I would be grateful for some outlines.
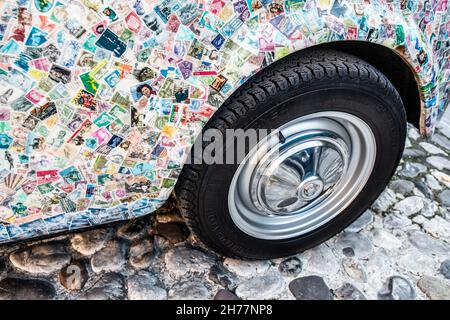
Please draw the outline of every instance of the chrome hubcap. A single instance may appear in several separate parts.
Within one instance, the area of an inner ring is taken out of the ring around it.
[[[376,142],[370,127],[363,121],[355,116],[340,112],[322,112],[296,119],[279,128],[279,132],[273,134],[264,139],[252,150],[239,167],[232,180],[228,195],[228,203],[232,220],[242,231],[252,236],[263,239],[285,239],[295,237],[313,231],[334,218],[348,206],[363,188],[372,172],[376,153]]]

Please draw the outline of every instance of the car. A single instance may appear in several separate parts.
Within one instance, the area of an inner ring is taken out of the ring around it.
[[[448,0],[386,0],[382,1],[326,0],[0,0],[0,243],[5,244],[89,228],[148,215],[162,206],[174,194],[181,212],[194,237],[220,254],[255,259],[275,258],[294,254],[320,244],[347,227],[369,208],[388,184],[398,165],[405,145],[408,122],[419,129],[422,136],[431,137],[448,104],[450,85],[450,17]]]

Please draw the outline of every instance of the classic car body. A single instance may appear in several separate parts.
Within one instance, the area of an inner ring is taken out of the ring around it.
[[[0,243],[13,241],[138,217],[153,212],[168,199],[192,145],[204,125],[227,98],[253,75],[270,64],[305,48],[331,43],[335,46],[346,43],[370,43],[393,53],[408,67],[416,82],[417,105],[411,106],[420,117],[416,123],[424,135],[431,135],[449,100],[450,78],[449,44],[450,18],[448,0],[123,0],[119,1],[97,0],[0,0]]]

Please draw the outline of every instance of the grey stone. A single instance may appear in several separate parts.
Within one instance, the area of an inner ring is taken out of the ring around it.
[[[437,268],[435,265],[435,258],[430,254],[424,254],[424,252],[418,249],[414,245],[399,252],[395,256],[395,262],[396,266],[400,269],[407,270],[409,274],[413,274],[418,276],[425,273],[429,272],[430,269]]]
[[[435,217],[431,219],[424,222],[422,226],[429,233],[433,236],[437,238],[441,238],[450,242],[450,240],[448,236],[450,233],[450,222],[446,221],[446,220],[439,216],[435,216]]]
[[[9,258],[13,266],[23,271],[33,274],[43,274],[48,275],[56,271],[69,264],[72,256],[68,253],[64,244],[59,242],[52,242],[44,244],[31,246],[22,250],[17,251],[10,254]]]
[[[431,165],[439,170],[446,170],[450,171],[450,160],[447,159],[439,156],[431,156],[426,159],[427,162]]]
[[[421,211],[421,215],[427,218],[431,218],[435,215],[439,208],[438,207],[433,201],[426,199],[424,199],[424,206],[422,210]]]
[[[401,179],[400,180],[396,180],[392,181],[389,185],[390,188],[397,193],[400,193],[404,195],[410,194],[413,191],[414,187],[414,183],[410,181]]]
[[[318,276],[308,276],[306,277],[298,278],[289,283],[289,288],[296,299],[301,300],[333,300],[333,296],[330,290],[323,279]]]
[[[233,273],[231,272],[221,264],[216,264],[211,267],[211,268],[209,272],[209,279],[213,282],[226,288],[232,290],[234,290],[236,286],[238,281],[237,276]]]
[[[440,241],[421,231],[416,230],[408,232],[408,238],[412,245],[414,246],[425,254],[429,254],[433,255],[440,254],[445,254],[450,252],[450,246]]]
[[[372,223],[374,219],[373,212],[370,210],[366,210],[360,217],[349,226],[345,229],[345,231],[350,232],[358,232],[365,228]]]
[[[363,293],[358,289],[350,283],[346,283],[343,285],[335,291],[336,296],[340,299],[343,300],[367,300],[367,299]]]
[[[342,250],[346,248],[350,248],[353,249],[355,256],[360,259],[364,259],[369,257],[373,251],[373,247],[372,242],[368,237],[359,233],[347,232],[343,232],[337,236],[335,244],[337,250]]]
[[[434,155],[440,154],[441,155],[446,155],[446,152],[441,149],[438,147],[430,143],[426,142],[422,142],[418,144],[429,154]]]
[[[46,281],[26,279],[7,278],[0,282],[0,300],[49,300],[54,299],[56,295],[56,291],[54,287]]]
[[[446,207],[450,207],[450,190],[447,189],[447,190],[442,191],[439,195],[439,199],[442,205]]]
[[[410,216],[419,212],[422,210],[424,205],[423,198],[416,196],[411,196],[397,203],[394,207],[394,209],[399,211],[407,216]]]
[[[177,247],[171,250],[166,253],[164,258],[166,269],[173,278],[179,279],[183,277],[188,274],[206,274],[209,270],[211,265],[215,262],[214,258],[200,251],[181,246],[182,247]]]
[[[438,191],[442,190],[442,187],[435,177],[430,174],[427,174],[426,177],[426,182],[429,187],[433,190]]]
[[[432,300],[450,300],[450,284],[436,278],[428,276],[424,276],[420,278],[417,284],[421,291],[422,291]]]
[[[91,261],[91,265],[92,269],[95,273],[116,271],[120,269],[125,263],[125,248],[124,244],[116,240],[112,240],[107,243],[104,248],[99,251],[92,256]]]
[[[448,151],[450,151],[450,140],[444,136],[438,133],[435,133],[430,140]]]
[[[59,280],[62,286],[66,289],[70,291],[78,291],[83,290],[84,286],[88,279],[88,273],[83,263],[79,262],[72,262],[71,264],[61,269],[58,275]]]
[[[261,276],[252,278],[244,281],[238,285],[235,292],[237,296],[243,299],[264,300],[277,298],[283,291],[285,287],[284,281],[280,275],[276,273],[272,273]]]
[[[71,239],[71,244],[73,249],[78,252],[85,256],[89,256],[93,254],[99,250],[104,247],[105,242],[107,241],[108,233],[109,233],[107,229],[99,229],[95,230],[92,230],[77,234],[74,235]]]
[[[402,277],[398,276],[394,276],[389,278],[386,284],[383,288],[378,294],[378,298],[381,300],[413,300],[417,297],[414,289],[409,281]]]
[[[407,217],[397,212],[390,212],[392,213],[388,213],[386,217],[384,218],[383,223],[384,227],[388,229],[403,229],[408,226],[412,224],[411,220]]]
[[[446,259],[448,260],[443,261],[441,265],[439,270],[442,275],[447,279],[450,279],[450,259]]]
[[[448,221],[450,222],[450,208],[442,208],[441,213],[443,218]]]
[[[361,264],[356,261],[352,259],[345,259],[342,263],[344,269],[347,274],[353,279],[360,282],[366,282],[367,280],[367,276],[366,272]]]
[[[166,290],[161,287],[157,285],[157,280],[154,275],[148,272],[144,271],[140,271],[140,272],[130,277],[127,282],[128,294],[128,298],[131,300],[167,300],[167,294]]]
[[[409,149],[405,149],[403,155],[404,157],[415,158],[419,158],[427,156],[425,155],[427,154],[423,151],[418,149],[411,148],[407,148]]]
[[[418,191],[420,191],[421,194],[425,196],[425,198],[433,200],[434,198],[434,196],[432,192],[428,186],[422,181],[417,181],[416,180],[415,185]]]
[[[141,239],[140,241],[130,247],[129,256],[129,261],[132,266],[137,269],[145,269],[149,267],[151,263],[152,259],[153,251],[153,242],[149,239]]]
[[[193,281],[189,280],[187,281],[175,283],[177,284],[169,290],[169,299],[174,300],[203,300],[210,299],[212,295],[209,289],[202,283],[197,280]]]
[[[189,235],[189,231],[185,225],[181,223],[166,223],[162,224],[157,224],[156,227],[156,234],[163,237],[173,244],[179,243],[185,241]]]
[[[125,298],[124,282],[121,276],[117,274],[113,273],[107,273],[102,276],[95,284],[82,295],[78,299],[85,300],[119,300]]]
[[[408,129],[407,134],[410,139],[415,140],[419,139],[421,136],[417,128],[412,125],[409,122],[408,124]]]
[[[322,244],[304,252],[300,257],[304,263],[303,267],[306,272],[323,275],[336,274],[340,271],[341,267],[334,252],[326,242]]]
[[[384,248],[388,250],[394,250],[400,248],[402,245],[402,241],[394,235],[391,233],[385,230],[380,228],[375,228],[377,229],[372,230],[373,240],[373,244],[376,246]]]
[[[419,225],[421,225],[428,219],[426,218],[422,215],[417,215],[412,218],[412,220],[413,222]]]
[[[439,171],[435,170],[432,170],[431,173],[437,180],[443,184],[448,188],[450,188],[450,175],[448,175]]]
[[[411,148],[412,146],[411,140],[407,137],[405,141],[405,148]]]
[[[241,300],[235,294],[227,290],[221,289],[220,288],[214,297],[214,300]]]
[[[386,188],[372,206],[372,209],[379,212],[383,212],[387,210],[396,202],[396,198],[395,193],[394,191],[388,188]]]
[[[279,268],[280,273],[285,276],[292,277],[298,276],[302,271],[303,266],[302,262],[299,258],[295,257],[291,257],[289,258],[284,260],[280,263]]]
[[[342,253],[347,257],[351,257],[351,258],[355,257],[355,253],[353,249],[354,248],[348,247],[346,247],[342,249]]]
[[[130,241],[134,241],[139,239],[145,236],[147,232],[147,224],[146,220],[142,219],[136,219],[129,222],[118,228],[117,233],[118,236],[126,240]]]
[[[441,121],[439,125],[438,126],[440,133],[441,133],[446,137],[449,139],[450,139],[450,127],[447,126]]]
[[[227,269],[241,277],[249,277],[256,276],[260,274],[265,273],[270,267],[270,262],[262,260],[258,261],[242,260],[230,258],[226,258],[223,263]]]
[[[400,171],[399,175],[405,177],[410,178],[414,178],[421,174],[426,172],[427,171],[427,167],[419,163],[411,162],[406,162],[404,166],[403,170]]]

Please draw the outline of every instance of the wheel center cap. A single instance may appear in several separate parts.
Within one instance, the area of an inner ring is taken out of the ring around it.
[[[324,184],[322,180],[318,177],[314,176],[307,179],[303,181],[300,185],[298,189],[298,196],[303,199],[309,201],[310,201],[317,198],[318,197],[322,194],[324,188]]]

